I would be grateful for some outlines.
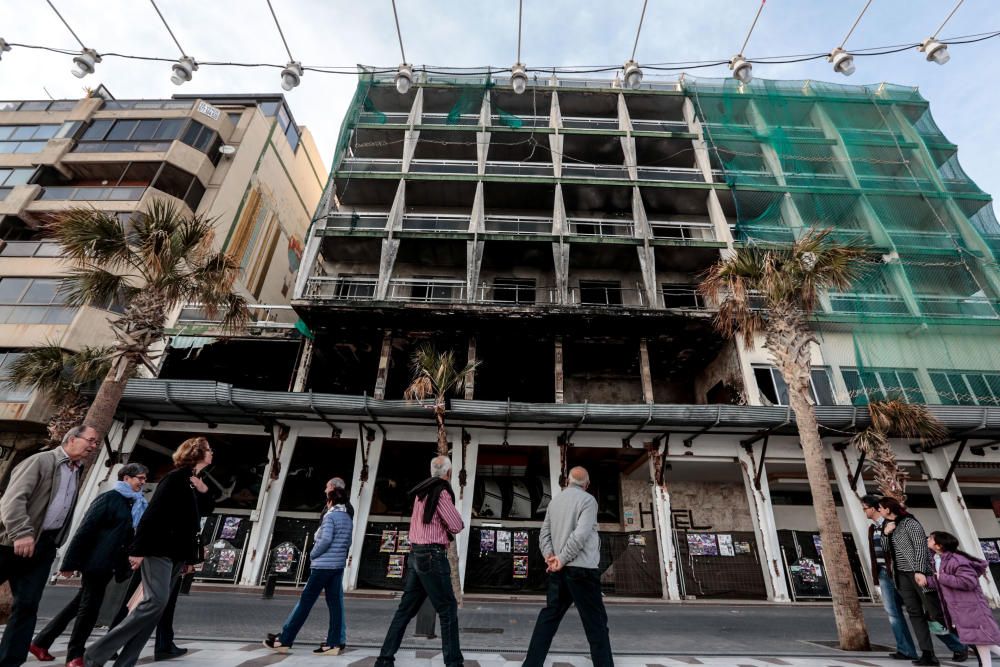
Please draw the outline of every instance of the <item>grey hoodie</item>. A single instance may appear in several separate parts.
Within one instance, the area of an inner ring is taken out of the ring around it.
[[[594,497],[579,487],[570,485],[550,501],[540,533],[539,543],[542,554],[546,557],[554,553],[564,566],[597,569],[600,561],[600,543],[597,522],[598,505]]]

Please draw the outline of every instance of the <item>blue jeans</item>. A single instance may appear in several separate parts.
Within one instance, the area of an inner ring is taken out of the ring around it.
[[[344,595],[343,586],[338,587],[339,595],[339,603],[341,611],[341,622],[339,638],[339,645],[346,645],[346,617],[344,601]]]
[[[879,571],[879,584],[883,605],[888,616],[895,639],[897,651],[913,659],[918,657],[915,645],[905,619],[902,599],[897,590],[893,581],[884,568]],[[953,653],[965,651],[967,647],[952,632],[951,634],[937,637]]]
[[[395,655],[401,645],[408,623],[417,613],[425,600],[429,598],[441,621],[441,632],[443,660],[447,667],[453,667],[463,664],[464,660],[460,647],[456,600],[453,593],[446,547],[438,545],[413,545],[407,568],[403,594],[389,627],[376,664],[380,667],[393,664]]]
[[[343,622],[342,585],[344,569],[311,569],[307,582],[298,602],[283,626],[280,638],[282,644],[291,646],[306,620],[321,592],[325,592],[325,598],[329,612],[329,623],[325,646],[337,646],[341,644],[340,640]]]

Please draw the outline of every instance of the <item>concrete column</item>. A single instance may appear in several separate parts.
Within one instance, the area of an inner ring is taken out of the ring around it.
[[[302,342],[303,346],[302,353],[293,378],[293,382],[291,390],[294,392],[302,392],[306,390],[312,362],[314,350],[314,340],[306,337]]]
[[[946,488],[942,488],[943,482],[958,446],[954,445],[923,454],[924,466],[929,476],[928,485],[937,506],[947,526],[947,530],[957,537],[962,549],[979,558],[985,559],[979,540],[978,535],[964,501],[957,480],[953,477]],[[1000,593],[992,575],[988,569],[986,573],[979,581],[992,608],[1000,607]],[[927,526],[928,532],[934,528]]]
[[[548,444],[549,456],[550,478],[550,488],[551,498],[554,500],[558,493],[562,491],[559,480],[561,473],[560,447],[555,441]]]
[[[475,378],[475,370],[466,375],[464,386],[464,396],[465,400],[474,400]],[[475,336],[470,336],[468,343],[467,354],[468,363],[472,364],[476,362],[477,358],[477,342]]]
[[[295,282],[293,294],[294,299],[306,298],[308,279],[315,274],[316,266],[319,257],[323,239],[322,232],[326,227],[326,219],[322,218],[314,223],[315,225],[306,239],[306,245]]]
[[[564,403],[564,381],[563,358],[563,340],[561,336],[556,336],[554,343],[554,357],[555,361],[554,376],[554,399],[555,403],[560,404]]]
[[[659,552],[661,557],[661,573],[662,595],[665,600],[680,600],[681,596],[679,584],[679,569],[673,535],[670,494],[669,489],[656,483],[656,475],[654,459],[648,456],[650,474],[652,502],[655,516]]]
[[[759,557],[764,568],[763,573],[769,599],[778,602],[791,601],[785,579],[776,526],[766,474],[761,474],[760,489],[756,488],[754,478],[757,465],[756,455],[747,452],[737,444],[737,458],[741,466],[756,539]]]
[[[250,517],[252,525],[246,548],[250,551],[245,557],[239,584],[252,586],[258,584],[268,559],[268,552],[284,485],[290,466],[299,432],[298,428],[292,426],[284,442],[278,440],[278,469],[277,479],[271,478],[275,463],[270,457],[263,473],[264,485],[256,506]]]
[[[385,396],[385,390],[389,365],[391,359],[392,339],[392,330],[385,330],[383,336],[373,398],[377,400],[383,400]]]
[[[464,525],[463,530],[455,536],[455,541],[459,564],[459,581],[464,592],[465,573],[467,564],[467,552],[469,540],[473,493],[475,481],[475,463],[477,459],[478,439],[474,442],[470,439],[463,458],[463,448],[461,442],[462,432],[458,439],[454,441],[451,455],[453,471],[451,483],[455,494],[457,510],[461,513]],[[466,485],[463,490],[460,484],[459,475],[464,465],[466,472]]]
[[[384,435],[377,429],[375,439],[371,442],[368,451],[368,481],[361,481],[362,457],[360,448],[369,446],[367,442],[359,442],[359,451],[356,457],[355,470],[355,478],[352,484],[352,502],[355,508],[354,533],[353,538],[352,553],[345,571],[346,590],[352,590],[356,588],[358,576],[358,568],[353,554],[360,554],[366,530],[379,462],[384,443]]]
[[[854,447],[849,446],[842,451],[829,451],[835,478],[848,522],[863,568],[864,577],[873,598],[878,595],[879,589],[878,582],[871,579],[871,561],[868,546],[868,528],[871,523],[864,514],[860,498],[867,493],[860,474],[856,484],[852,487],[849,478],[858,467],[859,455]]]
[[[646,404],[654,403],[654,399],[647,339],[642,337],[639,342],[640,362],[640,370],[643,399]]]

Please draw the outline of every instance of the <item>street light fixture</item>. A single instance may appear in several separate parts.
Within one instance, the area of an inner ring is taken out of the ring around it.
[[[81,53],[73,58],[74,67],[70,72],[77,78],[82,78],[94,72],[96,64],[102,61],[101,57],[94,49],[84,48]]]

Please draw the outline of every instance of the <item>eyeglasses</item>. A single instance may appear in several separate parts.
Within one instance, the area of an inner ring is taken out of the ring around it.
[[[77,436],[77,438],[84,440],[90,443],[95,445],[99,443],[99,439],[97,438],[92,437],[90,438],[86,438],[81,436]]]

